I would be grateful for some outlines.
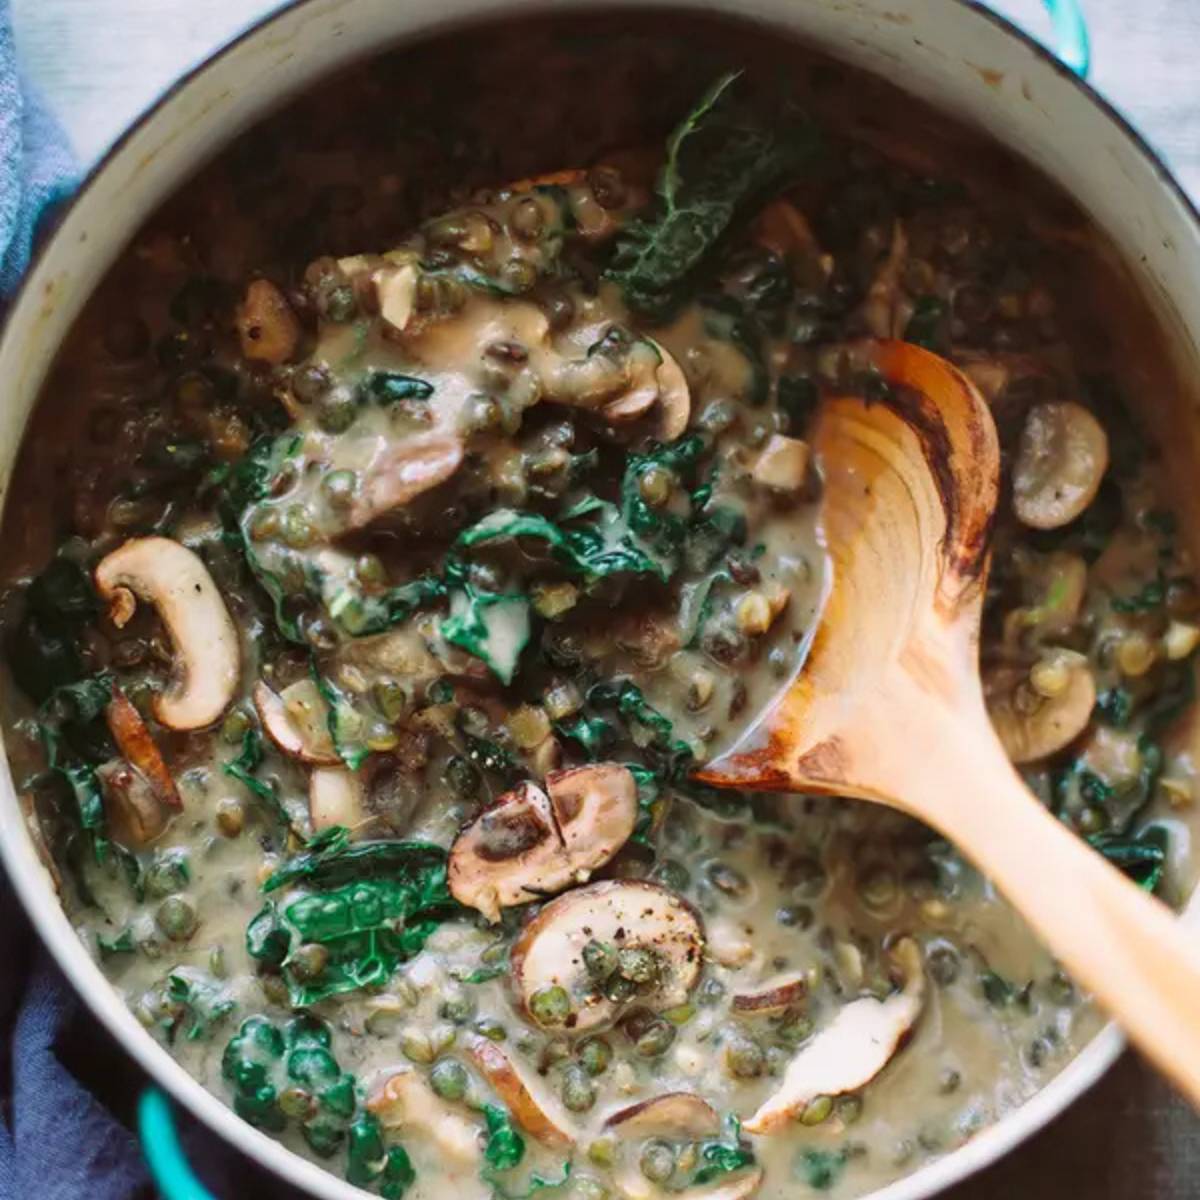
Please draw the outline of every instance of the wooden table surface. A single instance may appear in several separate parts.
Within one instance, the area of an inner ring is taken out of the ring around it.
[[[18,47],[30,78],[41,88],[64,125],[81,161],[90,161],[181,72],[277,3],[262,0],[12,0]],[[1051,1127],[989,1171],[947,1194],[947,1200],[1193,1200],[1200,1195],[1200,1121],[1130,1053],[1096,1088]],[[1092,36],[1095,83],[1150,137],[1194,196],[1200,198],[1200,87],[1196,84],[1200,42],[1200,0],[1084,0]],[[1037,0],[994,0],[993,5],[1039,34],[1049,28]]]

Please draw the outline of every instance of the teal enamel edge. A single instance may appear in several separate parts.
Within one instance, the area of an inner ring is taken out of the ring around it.
[[[1090,45],[1086,22],[1079,0],[1043,0],[1051,19],[1054,33],[1053,51],[1067,67],[1082,78],[1087,78],[1090,65]]]
[[[143,1152],[151,1177],[162,1200],[217,1200],[193,1173],[177,1134],[169,1100],[159,1089],[151,1087],[142,1092],[138,1107],[138,1127]]]

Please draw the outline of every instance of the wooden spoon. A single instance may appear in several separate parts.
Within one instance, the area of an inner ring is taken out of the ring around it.
[[[1049,812],[1025,786],[1006,757],[987,715],[978,670],[979,631],[999,479],[999,448],[991,413],[971,383],[949,363],[911,344],[887,340],[857,344],[853,350],[878,369],[891,388],[886,400],[840,397],[826,401],[819,416],[813,445],[824,471],[823,526],[833,574],[827,602],[804,667],[792,686],[731,751],[702,768],[698,777],[715,785],[854,796],[890,805],[926,822],[950,839],[1004,892],[1070,972],[1123,1025],[1133,1040],[1195,1103],[1200,1104],[1200,959],[1195,938],[1156,900],[1128,880]]]

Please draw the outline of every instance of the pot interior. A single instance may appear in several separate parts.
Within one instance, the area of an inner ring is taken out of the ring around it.
[[[1166,467],[1180,485],[1192,475],[1198,452],[1194,400],[1178,382],[1195,376],[1196,349],[1188,331],[1200,322],[1200,302],[1189,282],[1200,269],[1200,243],[1190,208],[1139,143],[1063,72],[994,21],[952,0],[907,11],[873,3],[780,5],[759,2],[738,7],[736,25],[680,5],[649,13],[619,4],[602,14],[554,15],[581,38],[658,29],[665,45],[687,24],[689,45],[719,47],[725,58],[740,41],[758,61],[792,63],[793,39],[886,78],[889,84],[831,93],[882,146],[929,146],[976,159],[973,168],[1003,189],[1014,153],[1050,177],[1024,191],[1021,203],[1064,225],[1081,207],[1111,241],[1094,290],[1112,300],[1104,329],[1117,331],[1137,369],[1138,415],[1165,450]],[[7,495],[16,450],[53,357],[87,299],[123,248],[162,205],[187,205],[187,180],[234,137],[292,96],[387,44],[441,36],[487,39],[473,27],[490,20],[516,21],[510,6],[455,0],[430,19],[383,0],[333,3],[310,0],[245,38],[174,91],[103,163],[45,251],[12,314],[0,355],[0,369],[13,384],[0,419]],[[35,856],[11,781],[6,773],[2,810],[4,852],[18,888],[54,952],[98,1013],[146,1067],[231,1140],[315,1195],[340,1196],[359,1194],[245,1126],[180,1071],[134,1022],[77,941]],[[535,157],[523,157],[524,133],[478,167],[481,182],[533,173],[582,152],[566,143],[547,160],[557,127],[587,130],[593,149],[658,140],[710,69],[698,53],[680,73],[664,69],[660,111],[622,111],[620,81],[574,89],[568,79],[553,113],[531,99],[530,129],[550,118]],[[879,1200],[903,1200],[928,1194],[985,1163],[1053,1115],[1107,1066],[1119,1044],[1112,1032],[1101,1035],[1040,1092],[996,1126],[928,1167],[873,1194]],[[1179,485],[1175,491],[1191,543],[1200,549],[1200,495]],[[998,145],[978,147],[935,114],[942,110],[989,134]],[[39,530],[29,527],[15,553],[33,563],[40,551]],[[894,85],[928,103],[894,110],[889,89]],[[268,140],[244,142],[250,153],[268,152]],[[452,77],[445,85],[445,104],[457,102]],[[44,429],[64,415],[51,408]]]

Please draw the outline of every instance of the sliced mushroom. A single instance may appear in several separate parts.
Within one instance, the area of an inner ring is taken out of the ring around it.
[[[861,315],[869,333],[878,338],[901,337],[911,314],[911,305],[904,293],[902,285],[903,274],[908,255],[908,241],[902,222],[896,221],[893,226],[892,239],[888,253],[876,272],[862,306]]]
[[[437,1096],[421,1076],[413,1070],[402,1070],[391,1075],[372,1090],[366,1104],[367,1109],[377,1118],[386,1130],[415,1131],[429,1138],[450,1163],[456,1165],[474,1165],[481,1159],[480,1126]]]
[[[199,556],[174,540],[158,537],[132,539],[107,555],[95,569],[95,584],[101,598],[108,602],[113,623],[123,623],[132,613],[130,595],[155,606],[171,640],[175,655],[175,679],[169,688],[155,696],[152,705],[155,718],[169,728],[186,731],[206,727],[217,720],[233,698],[239,678],[240,654],[237,632],[220,593]]]
[[[264,730],[275,745],[288,756],[308,764],[326,766],[338,765],[340,759],[334,747],[328,726],[328,708],[313,680],[304,679],[292,684],[281,693],[276,693],[263,681],[258,682],[253,691],[253,700]]]
[[[411,263],[398,266],[388,266],[375,272],[374,279],[382,321],[395,332],[403,332],[407,327],[415,310],[418,276],[416,268]]]
[[[776,1015],[804,1002],[807,992],[807,983],[804,974],[796,973],[773,980],[754,991],[738,993],[733,996],[732,1008],[735,1013],[746,1016],[765,1016]]]
[[[743,1125],[746,1133],[763,1134],[775,1133],[817,1096],[836,1096],[861,1089],[881,1072],[908,1036],[922,1010],[925,986],[920,950],[914,941],[906,937],[895,946],[890,957],[904,980],[902,990],[882,1001],[871,997],[855,1000],[841,1009],[829,1025],[795,1054],[780,1086]]]
[[[637,786],[629,769],[616,764],[596,764],[547,775],[546,791],[527,781],[504,795],[463,829],[451,848],[448,871],[449,890],[459,902],[476,908],[491,921],[498,921],[501,908],[530,902],[586,880],[594,870],[611,859],[632,833],[637,817]]]
[[[131,849],[138,849],[152,842],[166,827],[167,810],[148,780],[123,759],[112,759],[96,768],[105,802],[105,811],[117,841]]]
[[[144,778],[161,804],[170,809],[182,809],[182,803],[174,781],[156,744],[138,711],[120,688],[113,686],[112,697],[105,714],[107,724],[121,754]]]
[[[1069,523],[1082,513],[1096,495],[1109,462],[1108,440],[1104,429],[1089,411],[1075,402],[1037,404],[1029,410],[1023,427],[1013,471],[1013,505],[1016,515],[1025,525],[1039,529],[1054,529]]]
[[[352,831],[361,826],[367,818],[364,781],[360,773],[340,767],[319,767],[313,770],[309,779],[309,812],[314,833],[339,825]]]
[[[445,482],[457,471],[463,460],[465,446],[457,436],[432,434],[426,437],[403,439],[397,442],[361,476],[360,485],[348,513],[345,528],[349,530],[362,529],[397,509],[401,508],[423,493]]]
[[[662,360],[655,373],[658,386],[660,413],[658,436],[663,442],[670,442],[681,436],[687,429],[691,413],[690,394],[686,376],[676,360],[661,343],[653,341]]]
[[[698,914],[681,896],[661,886],[643,881],[620,880],[602,882],[575,889],[550,902],[527,924],[511,950],[511,963],[516,992],[527,1014],[532,996],[552,986],[564,988],[571,999],[572,1011],[566,1023],[577,1034],[614,1021],[623,1005],[600,994],[591,984],[582,958],[585,945],[594,940],[619,948],[638,947],[655,951],[661,970],[653,986],[635,995],[637,1005],[659,1012],[683,1004],[699,978],[705,947],[704,933]]]
[[[985,685],[989,715],[996,733],[1011,761],[1017,764],[1032,762],[1057,752],[1072,742],[1086,727],[1096,701],[1095,681],[1084,656],[1067,651],[1058,651],[1059,656],[1069,672],[1061,692],[1052,697],[1040,696],[1028,683],[1028,673],[1018,668],[1000,668],[988,674]]]
[[[760,453],[752,470],[752,476],[756,483],[775,491],[794,493],[804,487],[809,461],[809,447],[805,441],[780,434],[773,434]]]
[[[243,358],[275,365],[289,361],[295,354],[301,338],[301,329],[298,319],[280,289],[268,279],[256,279],[249,284],[235,316]]]
[[[468,1054],[511,1113],[514,1120],[531,1136],[546,1146],[568,1148],[574,1145],[576,1136],[563,1107],[541,1080],[532,1077],[496,1043],[480,1035],[473,1035],[465,1042]]]
[[[604,1123],[605,1129],[626,1138],[663,1137],[681,1140],[695,1140],[719,1135],[721,1128],[720,1116],[714,1107],[695,1093],[677,1091],[664,1094],[620,1109],[608,1116]]]

